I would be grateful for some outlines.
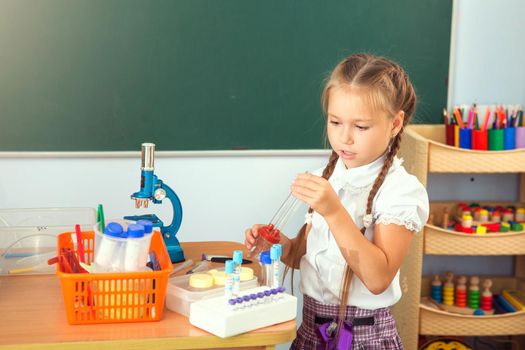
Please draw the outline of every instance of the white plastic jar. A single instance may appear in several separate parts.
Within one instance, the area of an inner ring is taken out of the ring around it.
[[[121,271],[121,252],[126,240],[123,238],[124,232],[122,225],[116,222],[110,222],[106,227],[103,234],[97,230],[96,232],[99,243],[96,248],[95,255],[95,268],[98,272]]]
[[[125,247],[124,268],[125,272],[142,271],[146,265],[147,259],[147,255],[149,247],[150,235],[145,236],[144,226],[137,224],[132,224],[128,226],[126,243]]]

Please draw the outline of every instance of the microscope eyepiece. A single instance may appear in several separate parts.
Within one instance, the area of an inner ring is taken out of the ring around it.
[[[141,169],[144,170],[154,170],[154,158],[155,144],[151,143],[143,143],[142,146],[142,160]]]

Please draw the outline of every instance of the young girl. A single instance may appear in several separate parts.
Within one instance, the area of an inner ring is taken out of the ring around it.
[[[419,232],[427,220],[429,209],[428,197],[425,188],[414,176],[408,174],[396,156],[400,146],[402,132],[414,113],[416,102],[414,89],[405,72],[399,65],[384,58],[363,54],[355,54],[345,59],[336,66],[323,90],[322,103],[327,120],[326,130],[332,153],[325,168],[311,174],[299,174],[291,186],[293,195],[310,206],[306,222],[294,240],[282,235],[283,261],[290,268],[300,268],[301,276],[300,288],[304,296],[303,320],[291,349],[403,349],[389,306],[400,300],[399,269],[408,251],[413,233]],[[249,250],[254,243],[261,225],[255,225],[246,231],[246,245]]]

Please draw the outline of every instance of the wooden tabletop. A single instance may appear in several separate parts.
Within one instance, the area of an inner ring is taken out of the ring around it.
[[[165,309],[162,321],[155,322],[85,325],[69,325],[67,322],[59,279],[54,275],[42,275],[38,276],[0,276],[0,349],[69,349],[74,346],[76,350],[100,348],[109,346],[113,349],[204,349],[208,348],[221,349],[274,349],[274,344],[285,343],[294,339],[296,334],[296,322],[291,321],[268,327],[233,337],[222,339],[191,325],[187,317]],[[244,249],[240,243],[230,242],[190,242],[181,244],[187,259],[191,259],[195,262],[199,261],[202,253],[231,256],[233,249]],[[258,263],[249,264],[258,274]]]

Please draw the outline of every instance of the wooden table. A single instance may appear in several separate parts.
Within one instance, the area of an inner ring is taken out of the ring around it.
[[[187,317],[165,309],[163,319],[159,322],[83,325],[69,325],[67,322],[59,279],[54,275],[43,275],[39,276],[0,276],[0,349],[97,349],[108,348],[112,350],[121,349],[203,349],[207,348],[222,349],[275,349],[276,344],[289,342],[296,337],[296,324],[294,320],[233,337],[222,339],[191,325]],[[241,244],[233,242],[191,242],[181,244],[187,258],[198,262],[202,253],[231,256],[232,250],[244,248]],[[258,273],[258,264],[253,263],[254,270]]]

